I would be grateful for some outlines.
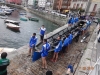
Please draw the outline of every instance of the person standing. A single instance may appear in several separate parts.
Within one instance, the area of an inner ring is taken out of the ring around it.
[[[42,27],[40,29],[40,39],[42,43],[43,41],[46,29],[43,24]]]
[[[50,49],[50,45],[47,41],[47,39],[45,39],[43,40],[44,46],[43,44],[41,52],[42,62],[42,68],[47,68],[46,56],[47,57],[48,56],[48,52]]]
[[[71,48],[70,45],[72,44],[73,36],[71,32],[70,33],[68,37],[69,39],[69,48]]]
[[[65,51],[69,44],[69,39],[67,34],[62,47],[62,52],[65,53]]]
[[[0,64],[0,75],[7,75],[7,67],[10,63],[9,59],[5,58],[7,57],[7,53],[5,52],[4,51],[1,55]]]
[[[58,58],[58,54],[62,49],[62,43],[61,36],[58,36],[57,40],[59,41],[58,45],[55,47],[54,52],[53,59],[52,57],[51,61],[56,62]]]
[[[33,35],[30,40],[29,45],[29,52],[28,56],[32,56],[35,49],[35,48],[37,41],[36,33],[33,33]]]

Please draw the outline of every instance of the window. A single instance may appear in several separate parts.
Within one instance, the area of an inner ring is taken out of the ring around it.
[[[82,3],[81,6],[81,10],[83,6],[83,5]]]
[[[78,0],[73,0],[74,2]]]
[[[95,4],[93,10],[94,12],[96,10],[97,4]]]
[[[74,10],[76,6],[76,5],[75,3],[73,6]]]
[[[78,3],[76,9],[80,8],[79,7],[79,4]]]

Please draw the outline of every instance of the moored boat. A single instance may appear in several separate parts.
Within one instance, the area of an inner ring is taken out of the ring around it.
[[[20,13],[20,15],[26,15],[26,13]]]
[[[7,15],[11,15],[12,13],[12,11],[5,11],[3,12]]]
[[[6,23],[7,27],[14,30],[19,30],[20,26],[10,23]]]
[[[6,23],[10,23],[14,24],[19,25],[20,22],[12,20],[7,19],[3,21]]]
[[[27,18],[22,18],[21,16],[20,20],[24,21],[28,21]]]
[[[9,17],[5,16],[0,16],[1,19],[7,19]]]
[[[30,18],[28,18],[30,21],[34,21],[39,22],[39,19],[35,18],[28,17]]]

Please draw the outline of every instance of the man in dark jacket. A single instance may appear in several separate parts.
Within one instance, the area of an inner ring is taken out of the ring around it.
[[[5,58],[7,57],[7,53],[5,52],[4,51],[1,55],[0,64],[0,75],[7,75],[7,66],[8,66],[10,62],[9,63],[9,59]]]

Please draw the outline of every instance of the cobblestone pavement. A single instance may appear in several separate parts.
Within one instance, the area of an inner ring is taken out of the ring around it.
[[[68,53],[64,53],[64,56],[59,55],[58,61],[54,63],[50,61],[51,57],[53,57],[50,55],[53,55],[51,52],[47,58],[47,61],[48,69],[42,69],[41,66],[42,62],[41,64],[41,59],[37,60],[39,61],[33,62],[32,63],[31,58],[27,57],[27,54],[25,53],[19,55],[15,55],[17,56],[12,60],[11,59],[11,63],[9,67],[8,68],[8,75],[45,75],[46,71],[49,70],[53,71],[53,75],[56,75],[57,70],[58,71],[62,74],[59,75],[65,75],[67,69],[66,68],[70,62],[73,66],[74,64],[74,73],[78,65],[78,63],[79,63],[84,51],[85,51],[86,47],[88,43],[92,33],[95,27],[95,25],[92,25],[89,30],[90,34],[90,36],[85,40],[88,42],[82,43],[81,44],[80,39],[78,43],[74,42],[72,44],[70,47],[70,49],[66,52]],[[25,51],[27,51],[26,49]],[[80,38],[81,40],[81,37]]]

